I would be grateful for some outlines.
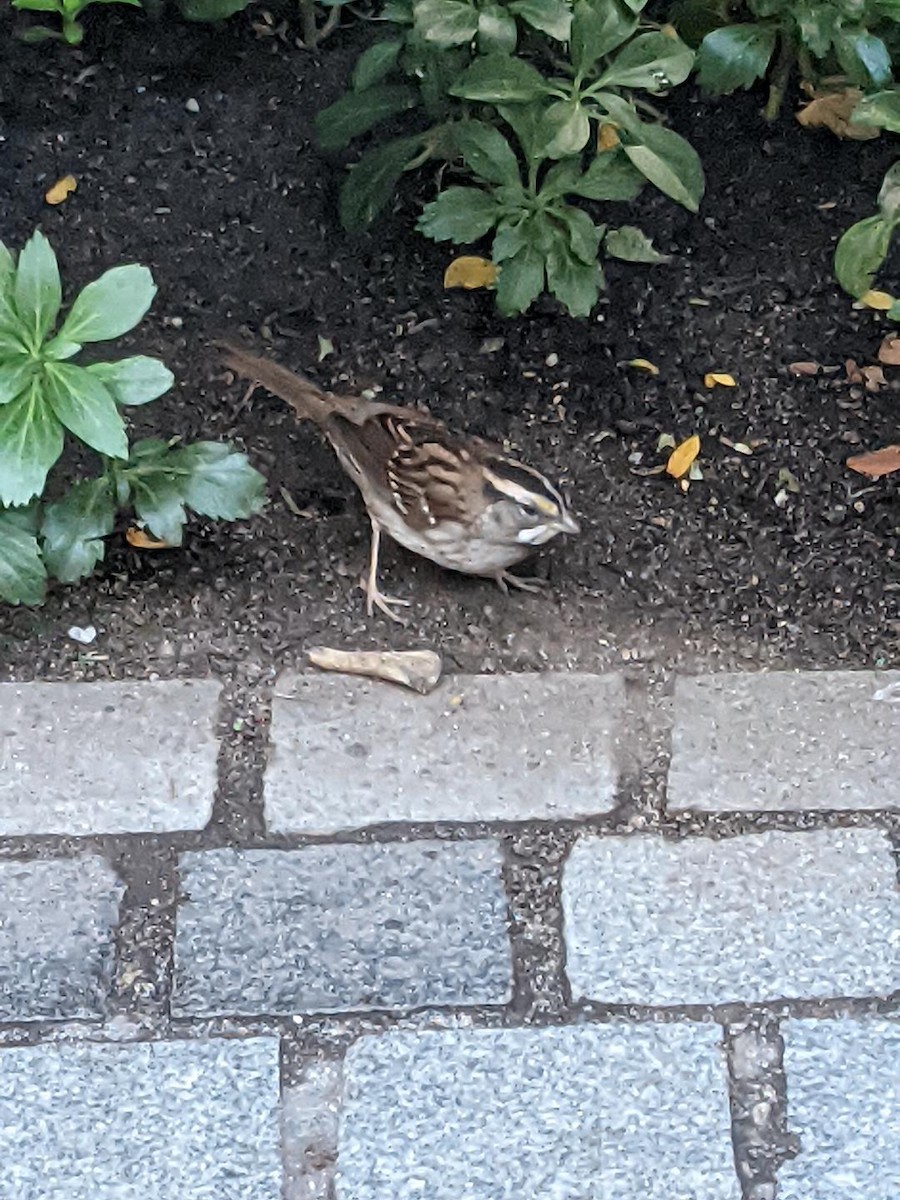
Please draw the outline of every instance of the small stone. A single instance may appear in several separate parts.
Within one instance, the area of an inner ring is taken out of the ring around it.
[[[185,106],[186,111],[190,113],[195,114],[200,112],[200,106],[198,102],[195,98],[191,97],[186,101]]]
[[[552,352],[545,357],[545,366],[552,368],[557,366],[559,362],[559,354]]]
[[[82,645],[89,645],[93,643],[97,636],[97,630],[92,624],[84,627],[74,626],[70,627],[67,632],[67,636],[73,641]]]

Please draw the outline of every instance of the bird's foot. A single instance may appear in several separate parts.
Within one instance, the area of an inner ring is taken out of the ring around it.
[[[503,569],[493,577],[504,594],[508,594],[510,587],[530,593],[539,593],[548,586],[548,581],[540,578],[518,576]]]
[[[405,623],[403,617],[393,611],[394,606],[405,607],[410,607],[410,601],[403,599],[383,594],[375,584],[371,584],[367,576],[363,575],[360,579],[359,586],[366,595],[366,610],[368,616],[372,616],[375,609],[393,621],[401,624]]]

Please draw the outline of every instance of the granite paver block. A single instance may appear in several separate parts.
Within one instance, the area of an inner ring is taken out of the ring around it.
[[[156,832],[203,828],[210,818],[216,783],[217,742],[214,733],[220,685],[217,681],[169,681],[0,684],[0,837],[39,834],[81,835],[147,831]]]
[[[800,1155],[780,1166],[778,1200],[896,1200],[900,1195],[900,1021],[873,1019],[852,1020],[794,1020],[783,1023],[789,1129],[800,1137]]]
[[[0,1190],[5,1200],[141,1200],[281,1200],[278,1098],[279,1092],[279,1039],[260,1037],[250,1039],[116,1044],[45,1044],[26,1048],[0,1049]]]
[[[345,1097],[340,1128],[336,1200],[612,1200],[739,1200],[741,1194],[734,1168],[726,1076],[720,1048],[721,1029],[706,1025],[614,1025],[493,1031],[397,1032],[362,1039],[352,1046],[345,1061]]]
[[[450,677],[427,698],[381,683],[327,676],[285,675],[277,683],[272,725],[273,750],[265,779],[266,819],[273,830],[324,833],[396,821],[469,821],[579,818],[611,808],[617,779],[616,755],[624,697],[623,682],[617,675],[559,674]]]
[[[177,916],[174,1010],[178,1015],[287,1013],[458,1004],[499,1004],[510,998],[511,962],[499,846],[493,841],[451,842],[422,841],[403,844],[316,846],[294,851],[229,849],[183,854],[179,860],[183,900]]]
[[[834,830],[807,832],[770,832],[714,841],[696,838],[674,843],[652,836],[585,838],[576,845],[565,868],[563,894],[568,972],[574,994],[610,1003],[681,1004],[887,994],[900,985],[900,957],[897,952],[900,905],[895,866],[886,835],[877,830]]]
[[[686,808],[710,811],[743,811],[832,809],[843,810],[900,807],[900,672],[838,671],[824,672],[729,674],[678,678],[675,683],[671,765],[668,784],[668,804],[671,810]]]
[[[33,861],[9,861],[0,863],[0,1020],[21,1021],[101,1017],[112,973],[114,948],[113,936],[124,886],[106,862],[95,855],[76,858]]]

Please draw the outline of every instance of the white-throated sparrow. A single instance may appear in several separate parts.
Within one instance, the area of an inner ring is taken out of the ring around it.
[[[383,532],[406,548],[448,569],[496,580],[500,586],[529,586],[506,570],[558,534],[580,532],[559,491],[541,473],[504,455],[499,448],[474,437],[458,437],[425,411],[323,392],[317,385],[275,363],[222,343],[226,365],[237,375],[261,385],[291,405],[299,417],[316,422],[333,447],[345,471],[360,490],[371,521],[372,535],[368,573],[363,581],[369,615],[375,607],[393,619],[398,619],[391,606],[408,603],[382,594],[376,586],[380,538]]]

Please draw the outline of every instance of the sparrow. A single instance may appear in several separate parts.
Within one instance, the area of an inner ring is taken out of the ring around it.
[[[221,342],[225,364],[234,374],[264,388],[290,405],[298,417],[317,425],[334,450],[343,469],[360,490],[372,526],[368,571],[361,581],[370,617],[375,609],[394,620],[401,620],[394,608],[409,602],[383,594],[377,585],[381,536],[385,534],[407,549],[447,569],[495,580],[504,591],[509,585],[534,591],[534,583],[509,573],[509,569],[561,533],[576,534],[581,531],[559,491],[541,472],[506,455],[501,448],[476,437],[454,434],[428,411],[326,392],[311,381],[270,360]]]

